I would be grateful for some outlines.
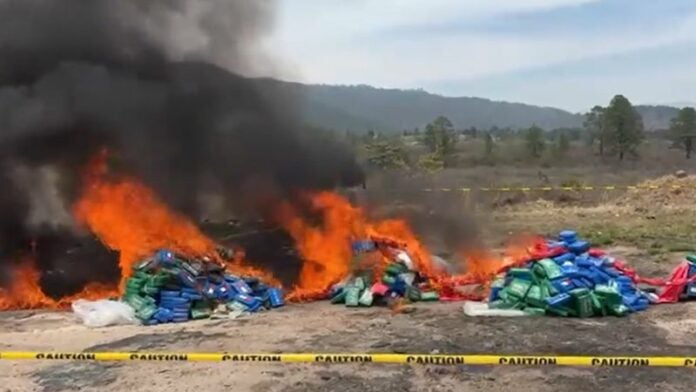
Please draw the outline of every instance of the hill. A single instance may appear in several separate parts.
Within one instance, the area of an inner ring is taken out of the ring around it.
[[[306,98],[305,116],[307,122],[335,129],[358,131],[371,129],[389,131],[398,131],[423,126],[439,115],[445,115],[459,128],[475,127],[485,129],[495,126],[502,128],[508,127],[515,128],[527,127],[535,124],[547,129],[581,126],[582,120],[581,116],[560,109],[516,103],[498,102],[482,98],[464,97],[446,97],[419,90],[380,89],[368,86],[344,86],[306,85],[301,87]]]
[[[342,131],[362,132],[372,130],[397,132],[407,129],[421,128],[438,116],[443,115],[449,118],[459,130],[471,127],[488,130],[492,127],[517,129],[537,125],[547,130],[566,127],[581,127],[583,120],[582,115],[551,107],[543,107],[519,103],[505,102],[473,97],[447,97],[418,90],[385,89],[362,85],[356,86],[310,85],[266,79],[263,81],[272,84],[274,92],[294,101],[301,97],[303,115],[305,122],[314,125]],[[678,109],[668,106],[655,106],[639,105],[635,107],[642,116],[647,130],[666,129],[669,125],[669,121],[675,114]]]

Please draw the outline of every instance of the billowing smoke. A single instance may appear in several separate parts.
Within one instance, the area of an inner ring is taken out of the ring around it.
[[[360,183],[363,177],[352,155],[340,145],[304,134],[298,114],[298,101],[274,81],[242,77],[271,66],[270,58],[258,53],[259,39],[272,28],[274,3],[263,0],[0,0],[0,178],[5,188],[0,195],[0,260],[6,260],[33,241],[41,248],[43,239],[64,238],[72,223],[66,213],[78,193],[80,171],[91,156],[101,148],[108,148],[120,168],[147,183],[175,210],[197,217],[200,194],[221,194],[237,212],[257,207],[245,202],[268,195],[275,197],[298,188],[315,189]],[[98,264],[91,255],[90,266]]]

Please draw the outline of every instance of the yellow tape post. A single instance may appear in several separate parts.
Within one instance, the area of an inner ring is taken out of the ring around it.
[[[253,354],[231,353],[191,353],[123,352],[0,352],[0,360],[81,361],[171,361],[238,362],[322,363],[338,364],[343,363],[371,363],[433,365],[492,365],[515,366],[578,366],[601,367],[696,367],[696,357],[665,356],[661,357],[625,356],[552,356],[478,355],[441,355],[419,354],[372,354],[352,353],[342,354],[290,353],[282,354],[260,353]]]

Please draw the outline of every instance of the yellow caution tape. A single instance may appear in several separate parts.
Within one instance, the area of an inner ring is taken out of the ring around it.
[[[455,191],[468,192],[476,191],[483,192],[521,192],[544,191],[578,191],[593,191],[602,190],[606,191],[627,190],[644,190],[649,191],[661,189],[661,188],[673,190],[682,189],[696,189],[696,186],[671,185],[662,187],[652,185],[648,186],[626,185],[584,185],[582,186],[563,186],[553,187],[549,186],[537,187],[528,186],[514,187],[485,187],[473,188],[469,187],[459,188],[424,188],[423,191],[428,192],[457,192]]]
[[[296,353],[278,354],[191,353],[109,352],[0,352],[0,360],[43,360],[50,361],[57,360],[80,361],[173,361],[241,362],[330,363],[377,363],[431,365],[468,365],[559,366],[622,367],[644,367],[648,366],[671,367],[696,367],[696,357],[653,357],[631,356],[525,356],[503,355],[452,355],[406,354],[361,354],[357,353],[345,354],[300,354]]]

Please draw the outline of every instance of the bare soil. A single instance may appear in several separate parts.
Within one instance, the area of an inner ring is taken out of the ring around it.
[[[210,320],[150,327],[126,326],[92,329],[81,326],[70,313],[38,311],[8,312],[0,314],[0,351],[113,351],[272,352],[335,352],[476,354],[675,355],[696,356],[696,340],[692,339],[696,321],[696,303],[654,306],[646,311],[623,318],[576,319],[547,317],[525,318],[473,318],[463,315],[460,303],[414,305],[413,313],[395,314],[384,308],[349,309],[324,302],[292,306],[235,320]],[[693,391],[696,380],[694,369],[626,368],[499,367],[472,366],[446,367],[417,365],[337,364],[192,363],[132,362],[119,363],[0,361],[0,391],[193,391],[437,391],[570,391],[605,390],[614,392],[651,390]],[[563,228],[575,228],[616,255],[624,258],[646,276],[666,276],[696,241],[696,204],[682,197],[678,206],[657,206],[630,199],[587,206],[570,206],[547,200],[529,202],[496,209],[482,209],[475,212],[482,236],[497,247],[508,234],[523,231],[550,235]]]

